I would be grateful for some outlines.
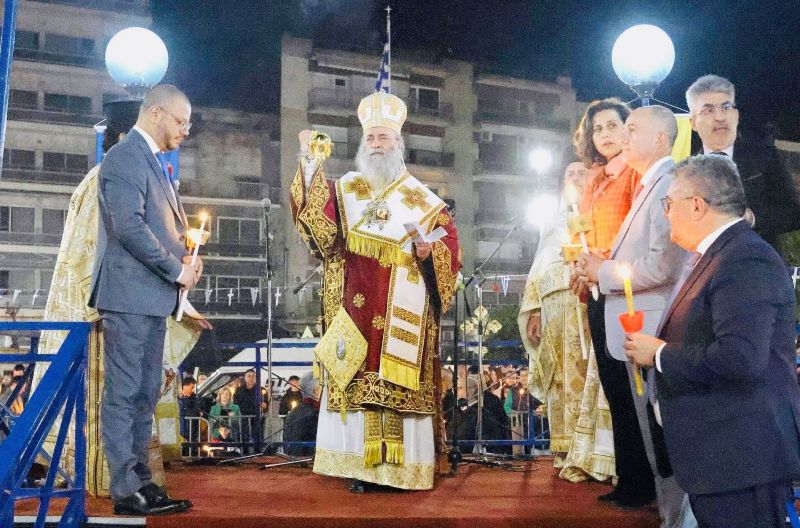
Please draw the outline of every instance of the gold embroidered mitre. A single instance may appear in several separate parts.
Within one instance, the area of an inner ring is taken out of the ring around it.
[[[363,129],[366,133],[368,129],[376,127],[384,127],[400,133],[403,124],[407,116],[407,110],[406,105],[400,98],[382,91],[378,91],[362,99],[359,105],[357,113]]]

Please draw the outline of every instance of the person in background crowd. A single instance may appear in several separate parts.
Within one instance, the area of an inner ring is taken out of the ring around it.
[[[319,399],[321,391],[318,381],[310,371],[298,380],[299,392],[303,397],[300,403],[291,409],[284,422],[284,442],[315,442],[317,433],[320,403]],[[310,456],[314,454],[314,447],[292,446],[286,449],[287,454],[293,456]]]
[[[303,393],[302,393],[299,385],[300,377],[296,375],[291,375],[288,379],[288,386],[287,390],[281,398],[279,409],[279,415],[285,416],[297,405],[303,400]]]
[[[238,440],[239,422],[241,415],[239,406],[231,402],[232,397],[230,391],[225,388],[221,388],[217,396],[217,403],[211,407],[209,415],[209,420],[212,425],[212,439],[225,442],[234,442]]]

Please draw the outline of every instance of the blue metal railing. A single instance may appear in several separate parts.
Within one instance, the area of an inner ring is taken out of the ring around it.
[[[0,355],[3,361],[24,363],[51,362],[49,367],[19,416],[15,416],[9,409],[10,398],[0,406],[0,420],[9,422],[8,436],[0,445],[0,526],[12,526],[15,501],[22,499],[39,499],[39,507],[34,527],[44,527],[51,500],[55,498],[68,498],[59,526],[76,528],[85,522],[86,442],[85,431],[86,421],[85,383],[88,335],[91,327],[89,323],[46,323],[0,323],[0,334],[21,333],[31,336],[31,348],[29,353]],[[38,354],[38,334],[44,330],[68,331],[67,336],[57,354]],[[73,480],[59,467],[73,416],[75,425],[75,476]],[[50,462],[44,484],[37,488],[25,488],[32,465],[38,455],[44,455]],[[63,411],[52,455],[47,455],[42,449],[43,442]],[[66,487],[54,489],[57,473],[66,480]]]

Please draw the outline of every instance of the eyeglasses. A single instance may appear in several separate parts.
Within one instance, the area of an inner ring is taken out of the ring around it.
[[[191,121],[186,121],[178,118],[170,111],[163,107],[158,107],[173,118],[181,131],[187,132],[191,129],[192,125]]]
[[[673,198],[666,196],[660,200],[663,209],[666,215],[669,213],[673,203],[679,201],[690,199],[692,199],[696,196],[690,196],[679,198]]]
[[[694,114],[696,116],[701,116],[708,117],[716,114],[717,109],[719,109],[723,115],[727,115],[734,111],[737,108],[735,104],[730,102],[726,102],[721,104],[707,104],[702,107],[699,111]]]

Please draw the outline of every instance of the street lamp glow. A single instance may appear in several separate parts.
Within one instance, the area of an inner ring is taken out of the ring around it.
[[[526,213],[526,221],[541,230],[544,227],[557,215],[559,203],[557,197],[551,194],[542,193],[533,197],[528,206]]]
[[[550,168],[553,162],[553,156],[550,150],[539,147],[529,153],[528,158],[530,167],[535,170],[540,174],[547,172]]]
[[[650,97],[658,84],[666,78],[671,71],[675,60],[675,52],[673,44],[666,32],[655,26],[647,24],[633,26],[626,30],[617,38],[612,51],[612,64],[615,72],[620,79],[641,97]]]
[[[105,59],[106,67],[113,80],[125,88],[133,97],[142,97],[148,89],[156,84],[163,78],[168,66],[168,52],[162,40],[154,33],[147,29],[139,27],[131,27],[120,31],[112,37],[107,46],[105,53]]]

